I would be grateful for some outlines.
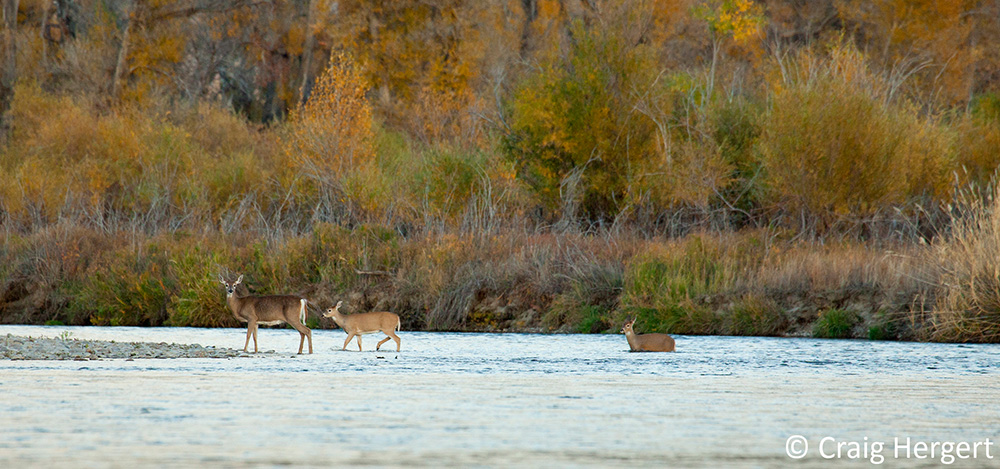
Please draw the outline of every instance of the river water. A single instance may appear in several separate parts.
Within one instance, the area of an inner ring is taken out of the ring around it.
[[[630,353],[623,335],[478,334],[401,332],[402,352],[373,350],[381,334],[365,336],[361,353],[354,342],[341,352],[345,334],[339,330],[314,330],[315,354],[297,356],[298,334],[292,329],[260,329],[261,354],[249,358],[73,361],[0,361],[0,467],[181,467],[314,466],[609,467],[769,467],[789,465],[812,467],[885,465],[934,467],[955,460],[954,467],[1000,467],[1000,346],[676,335],[677,353]],[[246,329],[0,326],[0,334],[129,341],[188,343],[241,349]],[[919,446],[939,443],[933,455]]]

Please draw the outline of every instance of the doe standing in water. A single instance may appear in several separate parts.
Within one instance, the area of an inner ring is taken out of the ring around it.
[[[335,307],[328,309],[323,316],[334,320],[348,335],[341,350],[346,350],[346,347],[353,337],[357,336],[357,342],[361,352],[361,335],[382,331],[387,337],[377,343],[376,350],[384,343],[391,339],[395,340],[397,347],[397,352],[400,351],[401,340],[395,332],[400,329],[401,322],[399,316],[390,312],[373,312],[344,315],[338,311],[343,302],[339,300]]]
[[[226,287],[227,297],[227,303],[236,318],[248,324],[246,340],[244,350],[246,352],[251,335],[255,346],[254,354],[258,352],[257,337],[257,329],[259,324],[268,325],[275,325],[283,323],[289,324],[300,333],[300,345],[298,353],[302,355],[304,342],[308,336],[309,348],[309,353],[313,354],[313,347],[311,337],[311,330],[304,325],[306,317],[306,299],[295,295],[237,296],[235,289],[243,278],[243,274],[233,283],[227,282],[220,273],[219,280]]]
[[[635,318],[623,324],[622,331],[625,335],[631,352],[673,352],[675,349],[675,342],[673,338],[666,334],[660,333],[636,334],[633,329]]]

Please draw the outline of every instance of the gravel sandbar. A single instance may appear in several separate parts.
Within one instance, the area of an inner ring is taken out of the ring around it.
[[[183,358],[221,358],[248,357],[253,355],[239,350],[194,344],[130,342],[122,342],[65,338],[41,338],[17,336],[9,334],[0,337],[0,359],[23,360],[83,360],[128,359]]]

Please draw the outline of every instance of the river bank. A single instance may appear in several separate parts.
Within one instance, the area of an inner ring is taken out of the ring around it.
[[[726,234],[700,233],[676,239],[652,239],[633,236],[509,233],[490,237],[441,234],[408,237],[376,227],[344,227],[317,223],[310,232],[264,243],[222,235],[163,234],[134,241],[79,228],[52,229],[43,236],[13,237],[0,251],[0,324],[50,324],[116,326],[241,327],[226,304],[219,277],[244,275],[242,295],[295,294],[309,299],[308,327],[331,330],[337,326],[320,312],[343,300],[343,312],[392,311],[400,316],[403,330],[442,332],[510,332],[617,333],[626,319],[636,318],[636,331],[691,335],[769,336],[916,341],[993,343],[1000,340],[1000,322],[993,301],[993,254],[974,233],[950,244],[877,246],[851,242],[822,244],[787,240],[765,230]],[[73,256],[62,255],[68,245]]]
[[[403,330],[474,332],[617,332],[626,318],[637,318],[636,331],[681,334],[808,337],[922,341],[994,342],[994,322],[940,301],[946,295],[940,262],[931,247],[904,246],[892,251],[862,244],[824,244],[792,242],[760,230],[735,234],[697,234],[670,240],[628,236],[554,235],[511,232],[490,237],[441,235],[405,236],[375,226],[348,228],[319,223],[309,232],[264,243],[221,235],[163,234],[135,241],[75,227],[62,227],[24,237],[13,236],[0,252],[0,323],[135,326],[240,327],[227,306],[218,276],[244,274],[247,294],[298,294],[310,300],[309,328],[331,329],[337,326],[321,317],[321,311],[343,300],[345,313],[385,310],[400,314]]]

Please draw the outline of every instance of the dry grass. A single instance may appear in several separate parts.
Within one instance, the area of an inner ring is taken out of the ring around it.
[[[122,231],[113,234],[64,222],[24,237],[8,230],[0,254],[0,322],[37,323],[54,320],[68,323],[213,326],[233,325],[215,278],[219,272],[244,272],[254,293],[292,292],[306,295],[321,308],[343,298],[354,311],[389,309],[400,314],[407,329],[440,330],[511,330],[611,332],[627,317],[638,317],[644,330],[692,334],[768,335],[811,334],[887,339],[927,339],[953,341],[996,341],[1000,299],[997,269],[990,261],[1000,255],[1000,239],[991,198],[989,204],[971,204],[956,212],[954,230],[931,246],[911,246],[894,252],[853,243],[820,244],[786,240],[768,231],[725,234],[701,233],[666,242],[623,233],[613,235],[538,233],[508,230],[492,235],[429,232],[407,236],[378,225],[339,226],[320,222],[303,234],[261,238],[245,233],[158,234],[153,237]],[[846,329],[839,318],[851,318]]]
[[[973,192],[964,192],[952,212],[951,232],[935,243],[931,252],[931,259],[940,268],[939,287],[941,291],[931,316],[933,327],[932,339],[945,341],[1000,342],[1000,249],[1000,200],[996,191],[991,191],[986,198],[977,197]]]

